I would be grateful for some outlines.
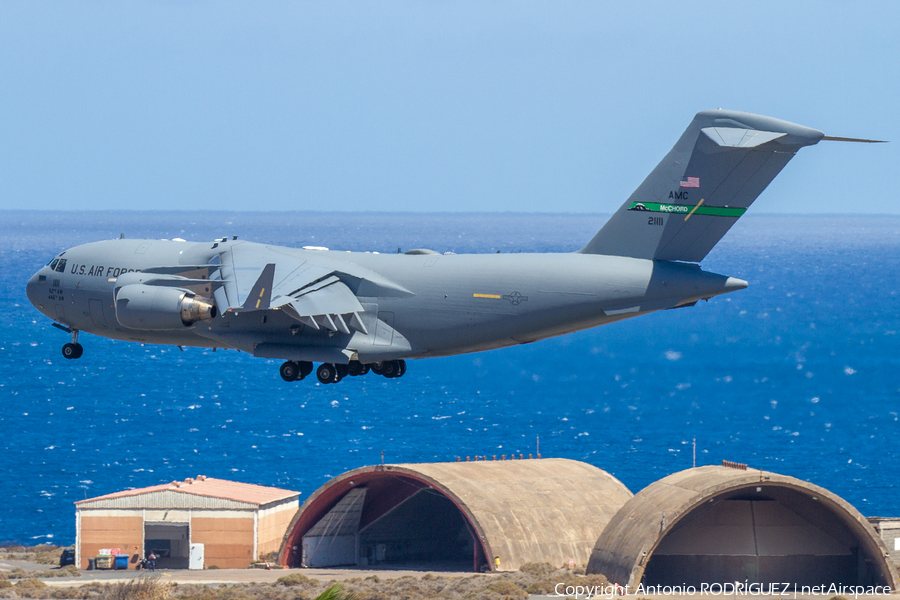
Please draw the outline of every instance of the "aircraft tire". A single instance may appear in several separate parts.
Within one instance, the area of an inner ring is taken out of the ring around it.
[[[385,362],[376,362],[371,364],[371,371],[378,375],[383,375],[383,373]]]
[[[366,366],[359,362],[354,360],[349,362],[348,369],[348,374],[351,376],[359,376],[365,374]]]
[[[350,366],[342,364],[335,364],[335,368],[340,379],[342,379],[348,375],[350,371]]]
[[[397,361],[384,361],[382,368],[382,375],[387,378],[392,378],[396,377],[399,370],[398,366]]]
[[[76,359],[81,358],[83,354],[84,350],[82,345],[81,344],[76,342],[74,345],[75,345],[76,349],[76,355],[73,357]]]
[[[76,344],[70,343],[65,343],[62,348],[62,354],[64,358],[69,359],[75,359],[79,357],[78,349]]]
[[[337,370],[333,364],[323,363],[316,369],[316,376],[320,383],[325,384],[335,383],[340,380]]]
[[[300,376],[300,369],[298,364],[292,361],[285,361],[280,368],[280,374],[283,380],[287,382],[296,381]]]
[[[398,372],[397,377],[401,377],[405,375],[407,368],[406,361],[402,359],[396,361],[398,365]]]

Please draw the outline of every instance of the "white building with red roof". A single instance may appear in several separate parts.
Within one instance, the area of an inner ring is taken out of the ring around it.
[[[76,564],[85,570],[93,558],[106,553],[128,555],[128,568],[132,569],[152,552],[158,556],[157,568],[199,568],[214,566],[221,568],[242,568],[279,549],[288,525],[299,507],[299,492],[202,476],[150,487],[127,490],[76,502]]]

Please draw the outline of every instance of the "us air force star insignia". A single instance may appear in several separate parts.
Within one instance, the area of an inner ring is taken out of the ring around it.
[[[501,296],[502,298],[509,301],[513,305],[519,305],[520,303],[528,300],[528,297],[522,295],[517,291],[515,291],[510,294]]]

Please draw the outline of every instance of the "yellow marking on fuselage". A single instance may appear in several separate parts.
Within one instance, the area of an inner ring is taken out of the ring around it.
[[[501,295],[487,294],[482,294],[474,293],[473,296],[475,298],[499,299],[503,298],[502,297]]]
[[[703,203],[705,199],[701,199],[698,203],[686,216],[684,220],[686,222]]]

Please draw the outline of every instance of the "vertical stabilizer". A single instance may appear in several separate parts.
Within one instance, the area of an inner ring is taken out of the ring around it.
[[[734,111],[710,110],[698,113],[674,147],[624,204],[580,252],[650,259],[700,262],[802,146],[815,145],[823,136],[823,132],[773,118]]]

